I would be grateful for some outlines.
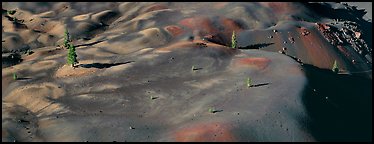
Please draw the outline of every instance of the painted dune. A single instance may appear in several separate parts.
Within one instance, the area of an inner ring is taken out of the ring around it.
[[[216,141],[235,142],[312,141],[372,141],[372,22],[363,18],[365,11],[349,5],[340,3],[270,2],[98,2],[2,2],[2,141],[42,142],[46,141],[99,142],[149,142],[192,141],[197,142]],[[65,29],[69,31],[71,42],[75,47],[79,63],[75,69],[67,64],[68,49],[63,47]],[[234,31],[236,35],[236,48],[232,48],[232,35]],[[335,62],[338,68],[336,73],[332,69]]]

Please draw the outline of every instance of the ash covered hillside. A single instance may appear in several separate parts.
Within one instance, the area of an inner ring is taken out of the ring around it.
[[[372,141],[372,104],[371,100],[372,64],[372,22],[363,18],[367,11],[346,4],[338,3],[239,2],[97,2],[2,2],[2,128],[3,134],[2,141]],[[67,64],[68,49],[64,45],[67,31],[79,61],[74,68]]]

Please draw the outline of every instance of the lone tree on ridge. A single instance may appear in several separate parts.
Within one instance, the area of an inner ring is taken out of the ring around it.
[[[233,31],[232,36],[232,46],[230,46],[234,49],[238,48],[237,47],[237,43],[235,31]]]

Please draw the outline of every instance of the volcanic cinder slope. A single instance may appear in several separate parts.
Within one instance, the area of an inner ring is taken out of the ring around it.
[[[372,141],[372,104],[371,99],[372,65],[372,24],[362,18],[365,12],[354,7],[337,3],[331,3],[217,2],[196,3],[168,2],[112,2],[30,3],[2,2],[2,141]],[[74,69],[66,64],[67,50],[62,46],[65,28],[69,30],[73,43],[76,47],[79,63],[78,67]],[[233,31],[236,33],[238,48],[231,48],[231,38]],[[334,74],[331,69],[335,60],[338,64],[339,72]],[[19,79],[13,80],[13,73],[18,75]],[[251,78],[250,88],[246,81]],[[15,14],[8,14],[12,10],[16,10]]]

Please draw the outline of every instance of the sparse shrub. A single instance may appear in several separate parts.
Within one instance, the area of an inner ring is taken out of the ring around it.
[[[13,73],[13,79],[16,80],[18,79],[18,77],[16,73]]]
[[[238,48],[237,47],[237,43],[235,31],[233,31],[232,36],[232,46],[230,46],[234,49]]]
[[[217,111],[213,108],[209,108],[208,111],[211,113],[215,113]]]
[[[337,64],[337,61],[335,60],[333,65],[332,70],[334,73],[338,73],[339,72],[339,68]]]
[[[77,56],[74,45],[70,43],[68,44],[69,48],[67,60],[67,62],[69,65],[70,63],[73,68],[76,66],[73,66],[77,63],[79,63],[77,59]]]
[[[248,76],[246,83],[247,83],[247,87],[250,87],[252,85],[252,81]]]
[[[16,10],[10,10],[6,12],[10,15],[12,15],[16,13]]]
[[[30,55],[34,53],[30,48],[28,51],[27,49],[27,54]]]

